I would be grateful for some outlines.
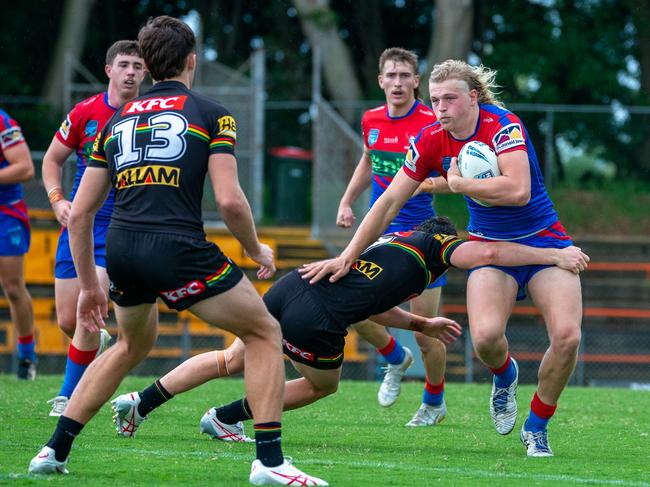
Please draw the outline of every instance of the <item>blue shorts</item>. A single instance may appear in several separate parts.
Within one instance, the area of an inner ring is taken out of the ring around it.
[[[574,244],[569,236],[568,236],[562,224],[558,220],[554,224],[532,236],[511,242],[539,248],[565,248]],[[527,266],[508,267],[502,266],[485,266],[474,268],[468,271],[468,276],[475,270],[484,267],[492,267],[500,270],[514,278],[518,285],[518,291],[516,299],[518,301],[526,299],[526,287],[534,275],[538,272],[544,269],[553,266],[545,265],[529,265]],[[493,241],[470,236],[470,240],[481,241]]]
[[[384,233],[386,234],[388,233],[401,232],[412,231],[417,225],[412,226],[406,225],[394,224],[390,224]],[[438,277],[435,281],[428,285],[426,289],[431,289],[444,286],[447,282],[447,273],[445,272],[442,276]]]
[[[78,277],[74,266],[69,244],[69,235],[67,227],[62,229],[59,239],[56,253],[54,274],[56,279],[72,279]],[[106,269],[106,251],[105,247],[106,241],[106,234],[108,226],[108,222],[95,223],[93,228],[94,246],[94,252],[95,264]]]
[[[10,215],[0,212],[0,256],[22,256],[28,252],[30,244],[30,227],[23,221]]]

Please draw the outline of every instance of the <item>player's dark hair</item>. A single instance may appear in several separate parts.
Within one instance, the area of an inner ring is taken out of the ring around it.
[[[188,25],[178,19],[167,16],[159,16],[151,19],[139,30],[138,39],[145,64],[153,79],[159,81],[176,77],[185,69],[188,56],[195,50],[196,40],[192,31]]]
[[[392,47],[384,50],[380,56],[379,61],[379,74],[383,73],[386,62],[390,61],[403,63],[409,65],[412,69],[414,75],[418,75],[418,56],[412,51],[399,47]],[[415,99],[421,99],[421,94],[418,87],[414,89]]]
[[[426,220],[417,226],[415,230],[431,234],[458,235],[457,230],[453,222],[448,217],[437,215]]]
[[[106,60],[105,58],[106,65],[112,65],[113,62],[118,55],[130,55],[135,56],[142,57],[141,51],[138,42],[134,40],[119,40],[112,44],[109,48],[106,53]]]

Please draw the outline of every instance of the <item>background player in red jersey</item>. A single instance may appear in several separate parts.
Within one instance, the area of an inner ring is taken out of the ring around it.
[[[362,119],[362,129],[364,140],[364,151],[339,205],[337,220],[337,225],[347,228],[351,227],[355,219],[351,206],[368,187],[372,188],[371,206],[381,196],[403,164],[404,156],[410,142],[424,127],[436,121],[433,111],[419,101],[418,56],[410,51],[395,47],[384,50],[379,59],[379,85],[384,91],[386,103],[365,113]],[[446,362],[446,349],[444,344],[435,338],[415,332],[415,337],[421,352],[426,374],[422,403],[407,426],[432,426],[442,421],[446,415],[446,405],[444,399],[444,378]],[[353,325],[358,334],[375,346],[388,363],[383,381],[378,392],[378,401],[381,406],[388,407],[395,403],[400,393],[402,377],[413,361],[411,350],[401,345],[384,327],[370,321]],[[446,182],[436,172],[420,186],[420,191],[408,200],[387,229],[386,233],[410,230],[434,214],[432,192],[436,186],[446,188]],[[418,296],[410,301],[411,312],[420,316],[433,317],[439,314],[441,288],[446,282],[447,276],[443,275]]]
[[[24,281],[24,255],[28,252],[30,241],[30,230],[27,206],[23,199],[23,191],[20,183],[31,179],[34,174],[34,167],[30,152],[20,126],[7,113],[0,109],[0,284],[9,303],[10,316],[17,334],[18,362],[17,378],[25,380],[34,380],[36,373],[36,357],[34,349],[34,326],[32,302]]]
[[[468,231],[475,239],[510,240],[536,247],[562,248],[572,244],[559,220],[544,186],[535,151],[523,125],[517,116],[504,109],[494,93],[496,73],[482,66],[473,67],[462,61],[449,60],[434,67],[429,82],[432,103],[438,122],[424,129],[409,148],[404,165],[389,188],[368,213],[351,242],[338,258],[306,266],[304,276],[314,282],[330,273],[334,281],[346,274],[353,259],[379,234],[433,168],[445,173],[445,161],[449,162],[448,183],[451,190],[465,195],[470,215]],[[489,410],[497,432],[505,435],[513,430],[516,422],[518,366],[510,356],[505,331],[508,319],[516,299],[523,299],[527,289],[544,319],[551,342],[538,371],[538,387],[533,397],[528,418],[522,426],[520,437],[530,457],[546,457],[554,455],[548,443],[547,426],[557,407],[557,402],[575,366],[581,333],[582,303],[579,277],[561,269],[544,266],[523,266],[511,269],[489,266],[473,270],[468,280],[468,314],[474,347],[478,355],[494,374]],[[481,180],[460,177],[455,159],[462,146],[472,139],[491,145],[497,154],[501,176]],[[491,206],[480,205],[469,197],[480,199]]]
[[[111,45],[106,54],[105,72],[109,80],[107,90],[78,103],[67,116],[56,133],[43,159],[42,175],[45,188],[55,215],[62,228],[58,244],[55,263],[55,300],[58,326],[72,341],[69,347],[64,380],[57,396],[48,401],[52,406],[49,416],[60,416],[83,373],[95,356],[108,346],[111,337],[106,330],[101,330],[101,335],[76,326],[76,310],[80,289],[77,275],[70,251],[67,225],[72,202],[75,196],[92,150],[94,140],[118,108],[126,102],[138,96],[140,86],[145,76],[144,64],[137,42],[132,40],[120,40]],[[105,237],[113,207],[113,191],[95,217],[93,232],[96,268],[100,285],[108,294],[108,280],[105,257]],[[68,199],[62,194],[62,167],[73,151],[76,155],[77,163],[74,183]]]
[[[139,31],[138,39],[145,63],[155,83],[151,91],[121,107],[95,141],[93,153],[70,213],[71,248],[79,276],[80,291],[77,315],[78,325],[98,332],[107,314],[107,298],[98,281],[91,242],[94,215],[112,186],[116,189],[115,203],[107,236],[106,257],[119,340],[88,367],[46,446],[30,461],[29,472],[47,474],[65,472],[73,440],[113,393],[130,370],[146,358],[158,335],[157,298],[161,298],[171,309],[188,310],[203,320],[240,336],[246,347],[246,389],[255,418],[256,459],[252,463],[249,479],[253,484],[328,485],[325,481],[301,472],[283,455],[281,432],[284,373],[279,325],[266,309],[257,291],[239,268],[217,246],[205,239],[201,207],[205,179],[208,174],[223,220],[251,258],[259,264],[258,278],[270,278],[276,270],[272,250],[259,241],[248,202],[239,184],[235,154],[236,120],[221,104],[190,90],[197,67],[196,38],[188,25],[167,15],[150,19]],[[132,428],[139,400],[113,401],[118,428]],[[147,394],[165,394],[165,390],[148,390]]]

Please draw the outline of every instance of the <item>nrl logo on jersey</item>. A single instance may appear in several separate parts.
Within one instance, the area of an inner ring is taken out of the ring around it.
[[[383,268],[376,264],[372,262],[357,259],[352,266],[352,268],[358,271],[371,280],[375,279],[383,270]]]
[[[374,129],[374,128],[369,131],[368,140],[368,146],[370,146],[374,145],[377,141],[379,137],[379,129]]]

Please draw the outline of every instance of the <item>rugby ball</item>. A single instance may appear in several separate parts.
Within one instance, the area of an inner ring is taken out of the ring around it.
[[[458,156],[458,165],[461,176],[466,178],[483,179],[489,178],[501,175],[498,164],[497,157],[491,147],[484,143],[479,141],[470,141],[462,147]],[[480,205],[488,207],[492,205],[475,198],[470,198]]]

